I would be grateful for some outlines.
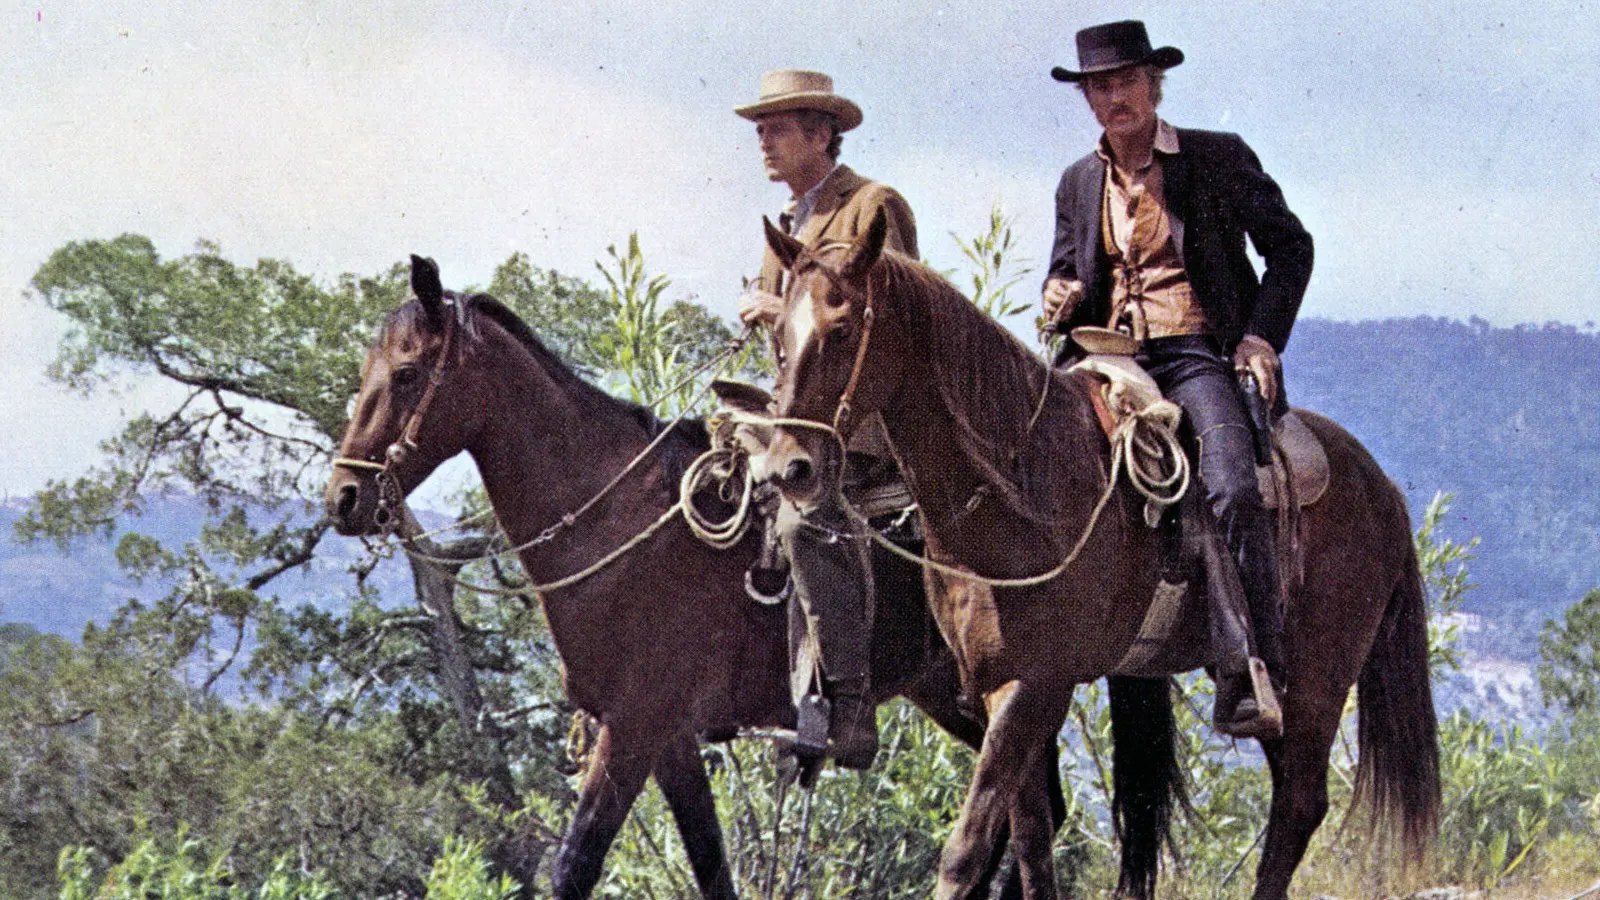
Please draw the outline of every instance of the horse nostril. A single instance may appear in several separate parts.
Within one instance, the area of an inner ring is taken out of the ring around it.
[[[348,520],[353,512],[359,500],[359,487],[354,484],[346,484],[339,489],[335,507],[335,516],[341,520]]]
[[[783,473],[783,482],[791,486],[797,486],[802,485],[809,481],[812,473],[812,464],[806,459],[794,459],[789,462]]]

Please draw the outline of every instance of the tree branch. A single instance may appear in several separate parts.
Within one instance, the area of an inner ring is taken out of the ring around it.
[[[312,561],[317,546],[330,527],[330,523],[325,517],[312,528],[306,531],[299,547],[291,554],[283,558],[275,565],[259,572],[247,580],[244,586],[251,591],[258,590],[282,573]]]
[[[209,695],[214,684],[225,672],[229,670],[239,655],[244,637],[245,627],[245,617],[241,616],[236,622],[236,637],[230,652],[226,660],[205,679],[200,690],[202,695]]]
[[[219,410],[231,421],[267,439],[302,445],[322,455],[328,455],[330,452],[328,448],[315,442],[302,438],[269,432],[247,419],[242,408],[228,405],[222,395],[222,387],[212,387],[208,389]]]
[[[98,710],[94,708],[89,708],[64,717],[42,721],[30,721],[29,724],[39,728],[54,728],[65,727],[77,724],[97,714]]]

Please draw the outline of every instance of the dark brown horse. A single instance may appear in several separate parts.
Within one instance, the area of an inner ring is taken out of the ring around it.
[[[569,700],[601,723],[577,806],[554,869],[555,897],[587,897],[599,877],[602,860],[646,778],[654,775],[677,822],[703,895],[718,900],[735,896],[696,734],[729,734],[740,726],[792,726],[783,608],[756,604],[744,594],[743,576],[756,551],[753,539],[728,552],[712,550],[676,521],[588,579],[541,596],[562,663]],[[612,397],[583,380],[538,341],[524,322],[493,298],[444,292],[433,262],[413,257],[412,285],[417,299],[391,314],[367,356],[360,390],[327,493],[328,513],[341,534],[374,533],[381,461],[405,494],[445,460],[463,451],[472,455],[507,538],[519,545],[591,499],[666,427],[645,408]],[[982,727],[956,708],[959,672],[929,613],[918,567],[880,556],[878,618],[873,639],[873,684],[881,699],[903,694],[970,747],[981,744]],[[527,576],[542,584],[583,570],[646,528],[676,501],[681,472],[710,445],[701,422],[677,427],[638,470],[554,539],[520,553]],[[514,873],[530,884],[533,872]],[[1059,784],[1053,800],[1060,818]]]
[[[777,388],[780,415],[820,423],[848,423],[879,412],[924,518],[928,555],[992,579],[1025,579],[1061,563],[1087,530],[1111,469],[1111,448],[1082,383],[1052,369],[934,272],[883,247],[881,221],[852,243],[809,251],[768,224],[768,242],[794,274],[777,330],[782,366]],[[1273,801],[1254,894],[1262,900],[1282,899],[1311,836],[1327,814],[1327,761],[1349,690],[1356,683],[1360,707],[1358,793],[1371,803],[1373,818],[1420,856],[1433,836],[1439,800],[1436,726],[1429,682],[1424,595],[1403,498],[1361,445],[1331,420],[1301,412],[1328,451],[1333,475],[1327,492],[1300,520],[1305,570],[1290,592],[1285,635],[1289,666],[1283,738],[1262,742],[1272,775]],[[988,602],[942,603],[935,611],[974,691],[985,697],[991,720],[962,816],[943,854],[938,897],[972,897],[1001,828],[1009,819],[1030,897],[1055,894],[1048,854],[1031,845],[1050,841],[1036,790],[1077,686],[1112,671],[1139,631],[1161,568],[1156,534],[1141,523],[1142,497],[1120,489],[1100,516],[1081,552],[1061,574],[1035,587],[995,587]],[[818,442],[836,439],[824,428],[781,428],[767,461],[786,492],[813,490]],[[1130,886],[1139,894],[1153,891],[1153,869]]]

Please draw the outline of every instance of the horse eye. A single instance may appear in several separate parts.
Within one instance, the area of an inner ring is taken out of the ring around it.
[[[407,365],[396,369],[391,376],[393,382],[396,386],[405,387],[416,383],[420,378],[420,371],[414,366]]]

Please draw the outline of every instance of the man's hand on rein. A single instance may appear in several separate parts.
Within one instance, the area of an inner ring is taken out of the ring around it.
[[[1275,350],[1265,339],[1253,334],[1245,334],[1237,346],[1233,358],[1235,370],[1240,373],[1248,372],[1254,375],[1269,408],[1276,402],[1279,387],[1278,380],[1281,363]]]
[[[1043,291],[1042,304],[1046,320],[1051,323],[1066,319],[1083,297],[1084,290],[1081,282],[1058,277],[1050,277],[1046,282]]]
[[[751,286],[739,297],[739,319],[747,326],[763,326],[770,327],[774,325],[783,308],[783,300],[780,296]]]

